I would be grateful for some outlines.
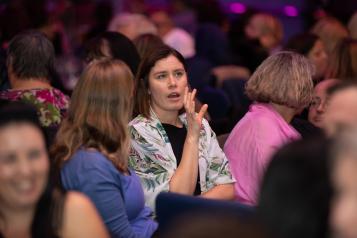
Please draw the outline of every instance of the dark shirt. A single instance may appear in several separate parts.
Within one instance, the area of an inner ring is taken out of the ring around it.
[[[187,131],[185,127],[180,128],[169,124],[164,124],[165,123],[162,124],[168,137],[177,162],[177,166],[179,166],[182,157],[183,149],[187,133]],[[199,181],[199,173],[198,173],[195,191],[194,190],[194,195],[200,195],[201,191]]]

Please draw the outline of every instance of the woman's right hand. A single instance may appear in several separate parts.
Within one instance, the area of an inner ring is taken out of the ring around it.
[[[198,140],[199,136],[203,118],[207,110],[208,106],[207,104],[204,104],[201,108],[197,114],[195,111],[195,97],[197,90],[195,89],[191,92],[190,93],[188,87],[185,88],[184,99],[184,105],[186,113],[187,119],[188,128],[187,131],[187,137],[191,140],[199,141]]]

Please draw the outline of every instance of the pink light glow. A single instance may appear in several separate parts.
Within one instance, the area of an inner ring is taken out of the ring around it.
[[[284,7],[284,12],[287,16],[294,17],[298,16],[299,13],[297,8],[296,7],[291,5],[288,5]]]
[[[230,3],[230,8],[231,12],[238,14],[241,14],[245,12],[246,10],[246,6],[244,4],[240,3],[232,3],[231,5]]]

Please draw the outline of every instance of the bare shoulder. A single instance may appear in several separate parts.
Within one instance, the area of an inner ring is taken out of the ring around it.
[[[66,198],[64,206],[62,233],[62,238],[81,237],[101,237],[105,238],[109,237],[108,233],[102,220],[100,216],[95,207],[88,197],[78,192],[68,192]]]

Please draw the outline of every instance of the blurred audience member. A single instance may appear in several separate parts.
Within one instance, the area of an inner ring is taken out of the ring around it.
[[[345,238],[350,237],[357,237],[357,188],[356,184],[357,178],[357,130],[355,126],[343,131],[337,138],[335,145],[333,147],[333,153],[332,174],[331,178],[334,191],[331,207],[331,227],[335,237],[341,237]]]
[[[331,78],[335,78],[343,80],[357,80],[357,39],[348,38],[344,38],[338,42],[330,58],[328,77]]]
[[[318,83],[314,88],[314,92],[312,101],[309,108],[308,117],[309,122],[310,122],[317,127],[321,128],[323,125],[324,114],[326,109],[326,107],[328,100],[327,92],[332,86],[337,85],[340,81],[336,79],[327,79]]]
[[[328,57],[330,57],[338,42],[342,39],[346,37],[348,37],[348,31],[344,25],[336,19],[331,17],[325,17],[316,22],[314,26],[312,27],[311,32],[312,33],[318,36],[322,41],[325,47],[326,52]]]
[[[132,74],[135,75],[137,71],[140,61],[140,57],[133,42],[124,35],[120,33],[114,32],[105,32],[88,41],[85,46],[85,61],[88,63],[94,60],[105,58],[109,58],[121,60],[127,64],[131,70]]]
[[[64,194],[58,189],[54,188],[51,178],[50,164],[45,137],[41,127],[35,110],[29,106],[15,101],[1,106],[0,111],[0,199],[0,237],[8,238],[41,237],[51,238],[58,237],[109,237],[104,225],[92,203],[83,195],[72,192]]]
[[[328,58],[323,43],[319,38],[319,37],[313,34],[309,33],[304,33],[295,36],[291,38],[285,46],[285,50],[291,50],[301,54],[307,57],[311,61],[315,68],[314,74],[313,78],[315,82],[321,81],[325,76],[326,74]]]
[[[171,2],[171,6],[174,12],[172,17],[174,24],[178,27],[183,29],[189,33],[194,37],[197,25],[197,19],[196,14],[193,8],[194,3],[192,1],[188,0],[172,0],[174,1],[169,1]]]
[[[348,28],[350,35],[351,38],[356,39],[357,39],[357,12],[355,12],[351,17],[348,23]]]
[[[43,34],[35,31],[29,31],[18,34],[10,41],[7,53],[7,61],[8,75],[11,86],[11,89],[0,92],[0,98],[12,101],[22,101],[33,105],[37,108],[41,124],[45,127],[58,127],[67,110],[69,102],[69,98],[60,91],[52,87],[50,83],[50,77],[54,69],[54,59],[55,57],[53,45]]]
[[[245,27],[245,32],[246,36],[250,39],[258,39],[260,43],[271,55],[272,54],[280,50],[283,37],[283,28],[281,23],[279,19],[274,16],[270,14],[264,13],[258,13],[253,15],[250,19],[248,23]]]
[[[329,148],[330,142],[318,139],[295,142],[284,147],[274,155],[268,167],[263,180],[259,199],[258,214],[263,224],[271,237],[278,238],[324,238],[328,237],[329,228],[328,223],[330,202],[332,190],[330,185],[328,167]]]
[[[95,204],[113,238],[114,237],[151,237],[158,225],[151,219],[152,210],[144,206],[144,196],[139,177],[132,170],[128,169],[129,136],[127,125],[132,113],[133,76],[128,67],[123,62],[109,59],[104,59],[91,62],[84,71],[74,90],[68,116],[63,123],[56,138],[56,142],[52,149],[57,167],[60,171],[61,183],[65,190],[73,190],[85,193]]]
[[[322,125],[327,135],[332,136],[336,134],[344,128],[352,126],[357,125],[357,86],[356,82],[345,82],[339,84],[332,87],[328,90],[328,102],[326,106],[326,110],[324,114],[323,121]]]
[[[312,77],[313,69],[311,64],[306,58],[299,54],[291,52],[282,52],[273,55],[266,59],[257,69],[248,81],[246,87],[246,92],[250,99],[254,101],[249,110],[241,120],[236,125],[225,143],[224,150],[229,160],[233,175],[237,181],[235,185],[236,198],[243,203],[250,205],[256,205],[261,179],[273,153],[281,146],[286,143],[300,138],[300,134],[289,124],[295,115],[301,112],[311,101],[313,88]]]
[[[120,14],[115,16],[111,21],[108,27],[108,31],[112,31],[121,33],[123,34],[131,40],[133,40],[143,34],[152,34],[156,35],[157,33],[157,29],[155,25],[145,16],[140,14],[122,13]]]
[[[176,27],[167,12],[163,11],[158,11],[151,14],[151,19],[157,27],[159,35],[166,44],[180,52],[185,58],[189,58],[195,55],[195,45],[194,40],[191,35],[182,29]]]

